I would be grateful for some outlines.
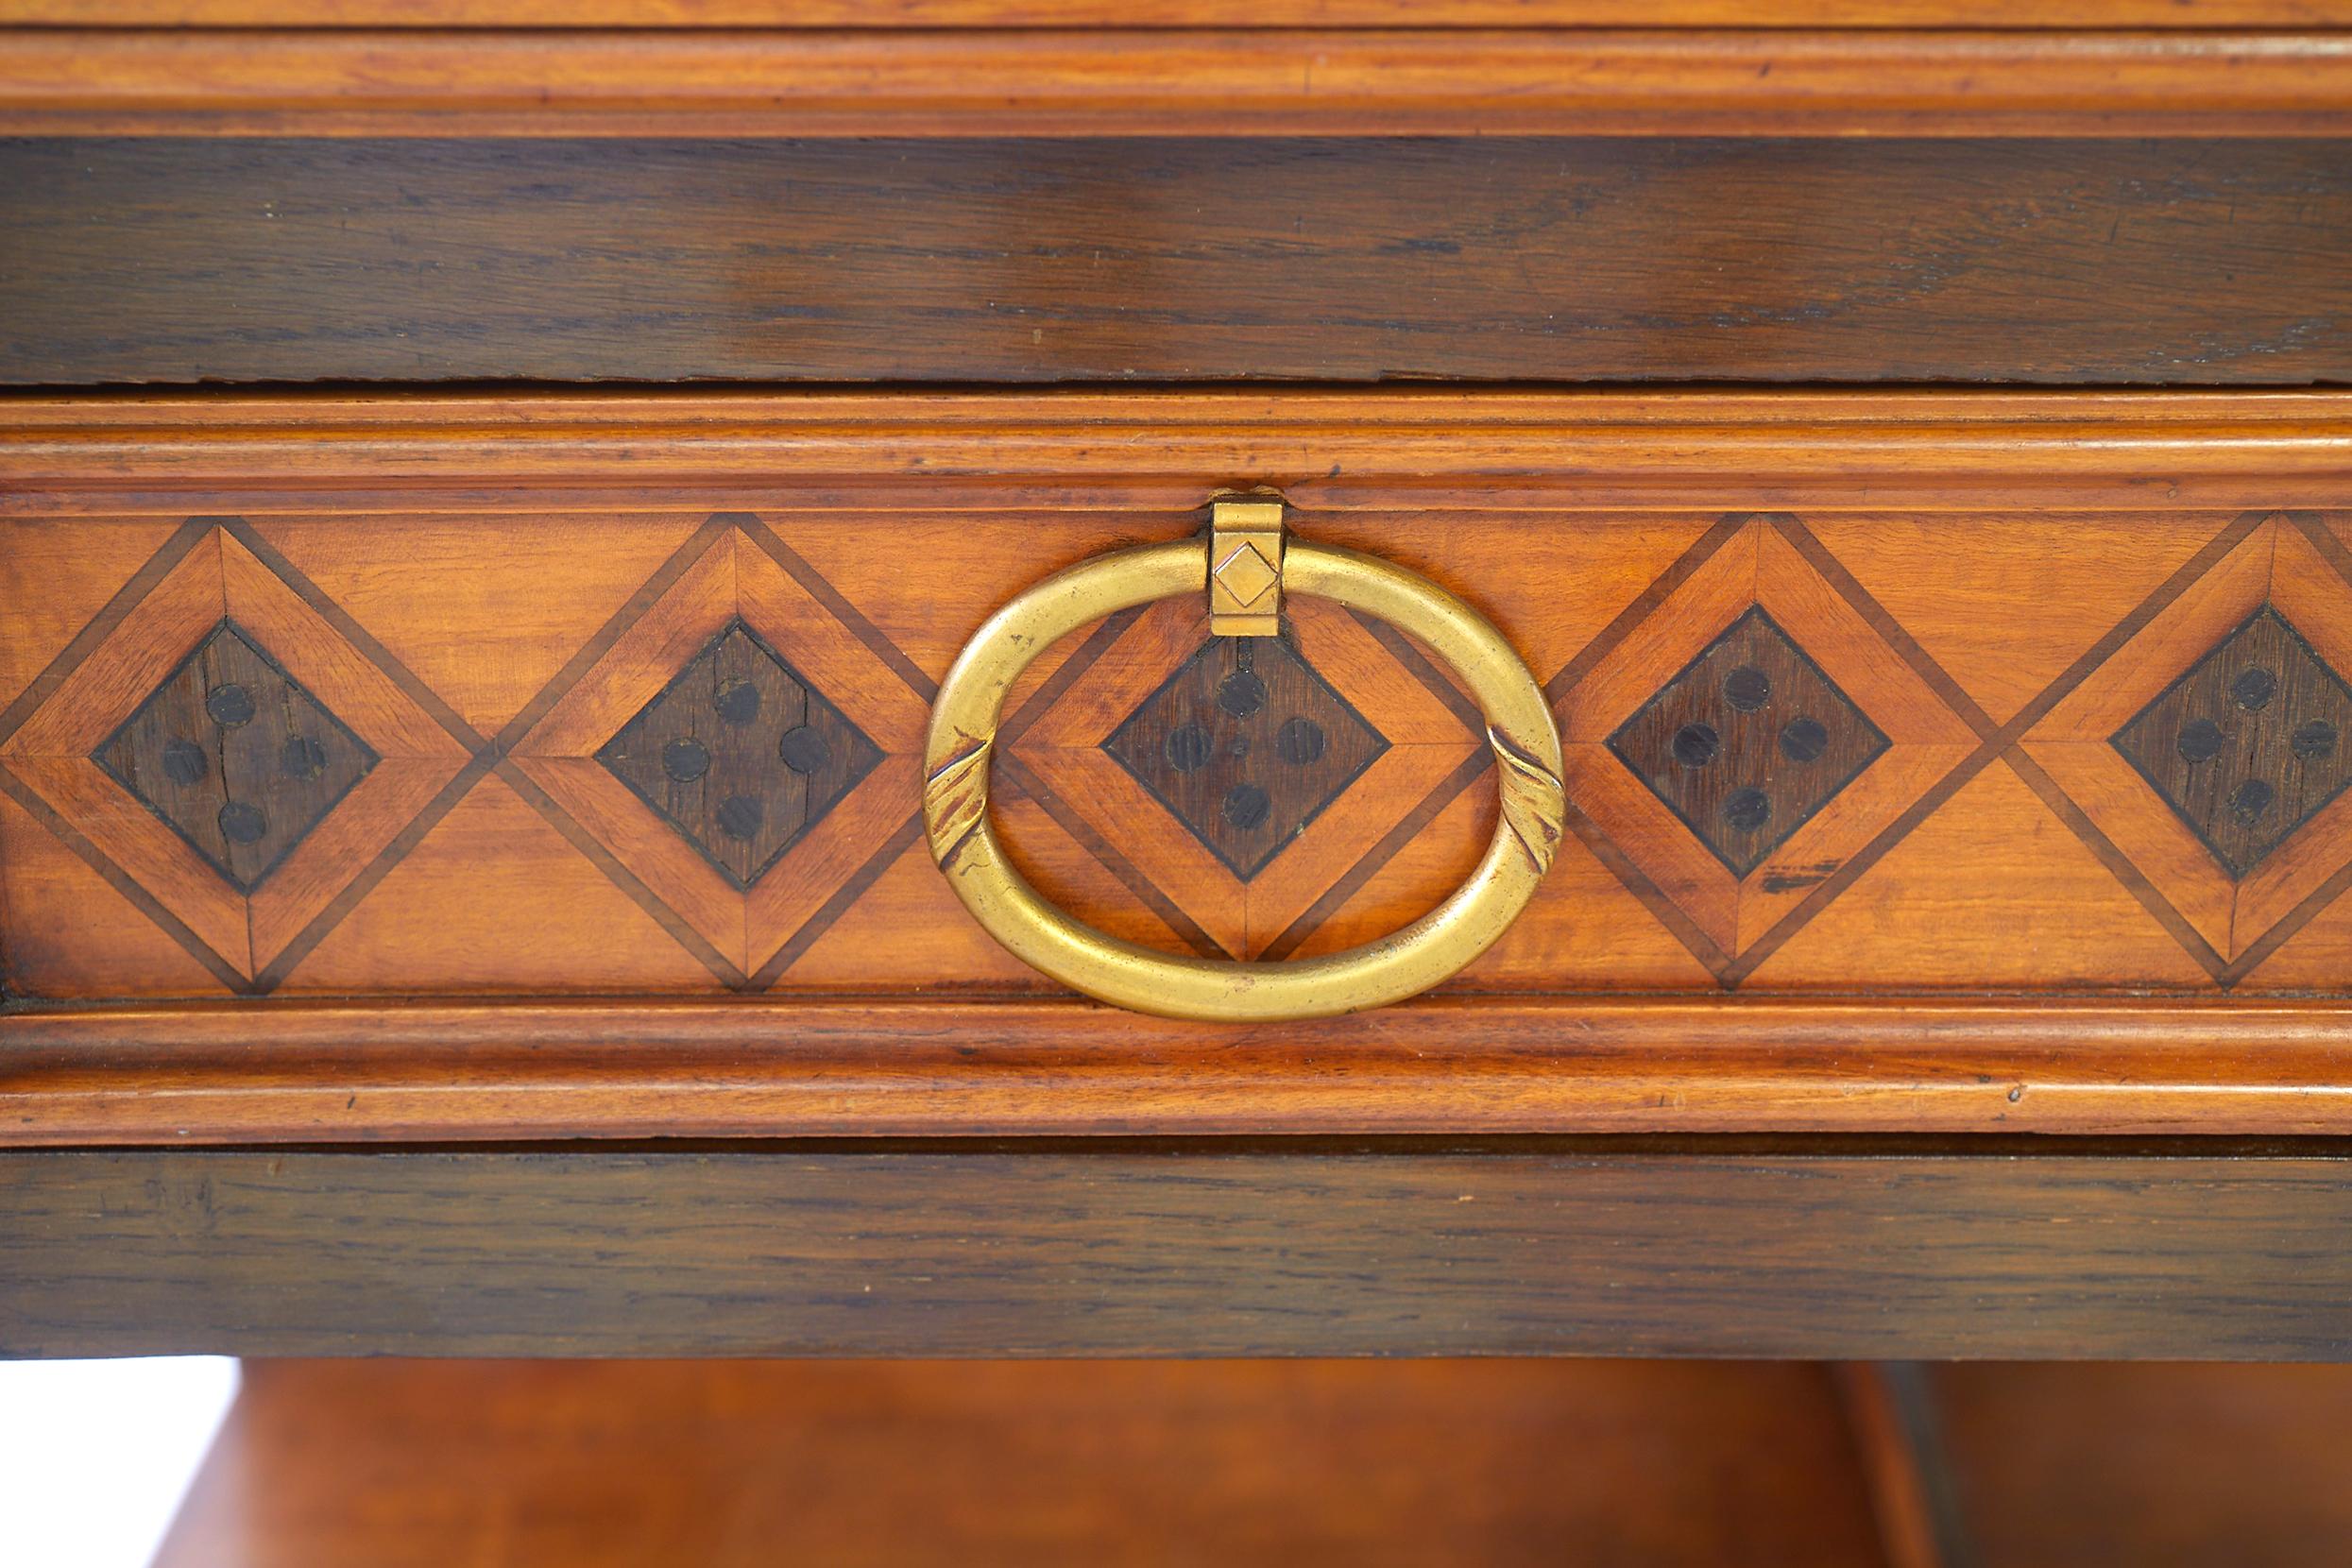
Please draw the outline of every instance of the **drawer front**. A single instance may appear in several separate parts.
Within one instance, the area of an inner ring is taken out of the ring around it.
[[[1464,1016],[1508,1051],[1602,1020],[1635,1048],[1781,1044],[1818,1069],[1834,1043],[1931,1047],[1940,1031],[2066,1059],[2101,1041],[2270,1040],[2275,1056],[2195,1061],[2190,1076],[2331,1071],[2352,924],[2352,427],[2343,397],[1290,397],[579,399],[524,402],[208,401],[24,404],[6,451],[0,879],[18,1066],[51,1065],[41,1031],[92,1027],[44,1003],[242,1001],[198,1030],[291,1029],[314,1048],[408,1018],[438,1050],[504,1014],[368,1013],[366,998],[582,998],[582,1038],[740,1040],[745,1014],[661,1014],[588,998],[766,998],[807,1026],[972,1043],[1075,1030],[1111,1052],[1237,1038],[1211,1028],[1116,1023],[1014,960],[957,903],[922,834],[925,729],[939,682],[990,613],[1044,575],[1116,548],[1193,536],[1212,492],[1256,485],[1286,494],[1295,537],[1378,555],[1453,589],[1497,625],[1548,697],[1563,741],[1568,831],[1536,896],[1498,944],[1390,1027],[1452,1045]],[[1496,826],[1494,752],[1465,691],[1414,639],[1359,613],[1293,595],[1277,639],[1213,638],[1190,595],[1112,616],[1043,653],[1013,692],[994,754],[995,821],[1020,872],[1082,921],[1164,953],[1232,960],[1309,958],[1377,938],[1422,915],[1471,872]],[[1727,1078],[1716,1088],[1736,1117],[1778,1114]]]

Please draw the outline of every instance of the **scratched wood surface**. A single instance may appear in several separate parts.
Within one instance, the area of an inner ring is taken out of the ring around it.
[[[1097,1139],[991,1146],[933,1140],[879,1150],[836,1141],[724,1149],[326,1152],[293,1150],[12,1151],[0,1155],[0,1352],[14,1356],[204,1352],[270,1355],[1581,1355],[2341,1359],[2352,1338],[2352,1265],[2332,1239],[2352,1218],[2341,1144],[2292,1155],[2167,1150],[2132,1155],[2037,1139],[1992,1150],[1661,1148],[1396,1142],[1374,1148],[1224,1139],[1187,1144]]]
[[[0,383],[505,380],[1001,382],[1475,380],[2296,384],[2352,377],[2352,162],[2328,140],[1529,139],[1480,138],[838,141],[0,140],[0,274],[10,281],[0,333]]]

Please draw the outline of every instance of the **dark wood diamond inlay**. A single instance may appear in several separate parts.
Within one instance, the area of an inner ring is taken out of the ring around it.
[[[215,871],[241,892],[250,895],[377,762],[379,757],[238,626],[225,619],[98,748],[92,758],[188,843]]]
[[[1247,882],[1270,862],[1389,747],[1389,741],[1353,708],[1283,638],[1213,638],[1118,725],[1101,745],[1236,876]]]
[[[1889,741],[1760,606],[1750,608],[1611,736],[1608,745],[1736,876],[1746,877],[1889,747]]]
[[[2276,610],[2266,605],[2212,649],[2112,738],[2112,743],[2184,821],[2233,878],[2243,878],[2352,782],[2352,689]]]
[[[877,745],[740,619],[728,625],[597,754],[597,759],[657,812],[738,889],[749,889],[870,772],[882,756]]]

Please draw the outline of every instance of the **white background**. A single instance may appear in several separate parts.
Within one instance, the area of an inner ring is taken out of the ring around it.
[[[234,1395],[238,1364],[216,1356],[100,1361],[0,1362],[0,1564],[8,1568],[147,1568]]]

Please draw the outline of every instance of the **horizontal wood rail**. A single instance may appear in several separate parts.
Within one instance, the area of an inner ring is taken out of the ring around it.
[[[0,1157],[0,1355],[1596,1355],[2343,1359],[2352,1351],[2352,1167],[2336,1149],[2156,1155],[2092,1144],[2039,1152],[1752,1147],[1595,1148],[1613,1140],[1504,1140],[1484,1147],[1237,1141],[1228,1148],[1124,1140],[1090,1147],[734,1145],[704,1150],[237,1150],[17,1151]]]
[[[1341,1020],[1249,1028],[1173,1024],[1076,1002],[939,1003],[899,1000],[355,1005],[294,1002],[24,1010],[0,1015],[0,1145],[29,1146],[781,1135],[1848,1132],[2310,1134],[2352,1133],[2352,1002],[2327,1001],[1866,999],[1433,998]]]
[[[261,511],[315,503],[303,498],[452,487],[468,511],[534,510],[563,490],[639,496],[643,505],[753,504],[755,492],[820,485],[827,496],[887,489],[893,505],[997,509],[1015,492],[1026,506],[1200,503],[1202,485],[1229,476],[1280,486],[1297,504],[1341,503],[1355,486],[1426,486],[1417,503],[1437,509],[1537,504],[1768,506],[1859,503],[1951,511],[2044,500],[2094,508],[2337,506],[2352,475],[2352,392],[1836,392],[1043,391],[535,394],[518,396],[207,394],[0,398],[0,514],[49,511],[64,497],[103,493],[126,505]]]
[[[264,30],[235,32],[58,28],[0,33],[0,135],[584,136],[968,136],[1548,134],[1883,136],[2335,135],[2352,132],[2352,38],[2331,33],[1730,31],[1696,35],[1664,30],[1167,30],[1142,34],[1065,31],[474,32]]]
[[[2347,17],[2340,0],[13,0],[9,20],[23,24],[95,26],[388,27],[1518,27],[1668,26],[1803,28],[1839,26],[2062,28],[2239,28],[2343,26]]]

